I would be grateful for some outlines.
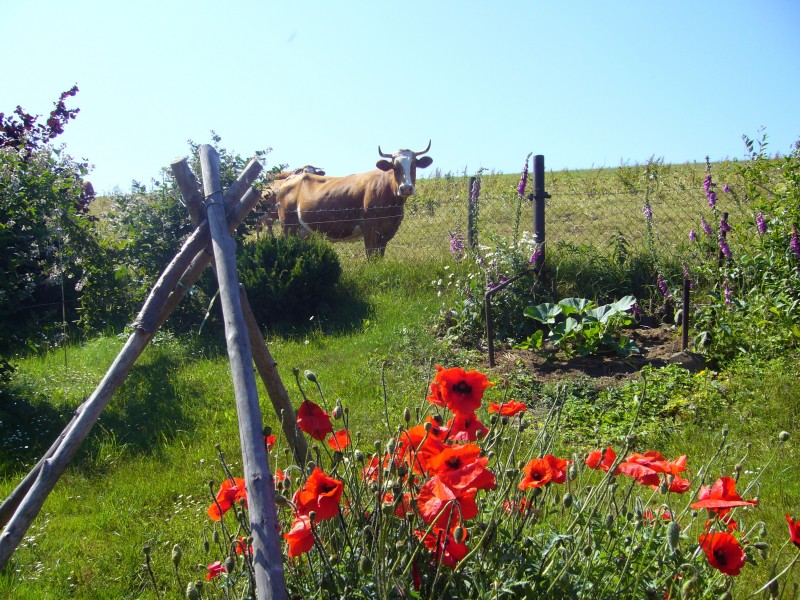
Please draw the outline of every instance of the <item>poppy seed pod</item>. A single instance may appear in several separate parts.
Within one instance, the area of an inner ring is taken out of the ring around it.
[[[778,437],[780,442],[785,442],[789,439],[790,435],[788,431],[781,431]]]

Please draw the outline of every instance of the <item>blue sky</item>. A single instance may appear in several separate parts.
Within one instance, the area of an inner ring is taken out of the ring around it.
[[[243,156],[271,147],[265,166],[315,164],[338,176],[372,169],[379,150],[422,149],[431,138],[432,171],[473,174],[478,168],[518,174],[527,153],[545,154],[547,170],[634,164],[655,156],[675,163],[742,157],[742,133],[754,137],[765,126],[772,152],[786,153],[800,136],[800,3],[796,0],[675,2],[412,1],[229,1],[140,0],[136,2],[4,0],[0,12],[4,24],[0,45],[6,71],[0,89],[0,112],[11,113],[18,104],[35,114],[48,114],[59,94],[76,83],[81,91],[68,105],[82,110],[60,138],[68,153],[96,165],[90,177],[98,191],[129,190],[132,179],[146,184],[175,158],[189,153],[188,141],[209,142],[211,129],[221,136],[223,146]]]

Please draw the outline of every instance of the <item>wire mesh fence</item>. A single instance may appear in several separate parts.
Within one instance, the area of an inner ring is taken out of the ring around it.
[[[576,247],[591,248],[593,252],[611,257],[621,252],[633,253],[651,250],[673,256],[689,253],[691,247],[690,230],[702,235],[703,218],[714,235],[718,233],[720,213],[727,211],[729,224],[751,217],[734,186],[718,188],[716,207],[710,208],[703,182],[705,173],[701,165],[661,166],[656,176],[645,167],[602,169],[592,172],[551,172],[546,174],[545,229],[546,246],[551,251],[566,250]],[[415,194],[403,206],[404,217],[397,232],[387,245],[385,257],[399,261],[452,261],[451,243],[453,236],[468,239],[469,178],[465,176],[438,176],[418,181]],[[514,241],[534,229],[533,200],[528,196],[521,198],[516,192],[519,176],[491,174],[480,176],[481,190],[478,198],[475,242],[479,245],[491,245],[499,238]],[[354,267],[365,262],[365,248],[363,238],[338,242],[334,245],[345,267]],[[397,207],[389,207],[388,212],[397,212]]]

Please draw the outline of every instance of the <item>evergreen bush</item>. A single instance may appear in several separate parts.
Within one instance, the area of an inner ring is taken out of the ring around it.
[[[275,325],[279,323],[295,323],[307,320],[320,312],[326,311],[334,297],[342,271],[337,254],[328,243],[318,237],[307,238],[266,236],[240,245],[237,252],[239,281],[245,286],[256,320],[262,325]]]

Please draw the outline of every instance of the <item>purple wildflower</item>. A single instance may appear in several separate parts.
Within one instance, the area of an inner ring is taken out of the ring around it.
[[[767,226],[765,220],[764,220],[762,212],[759,212],[756,217],[757,232],[761,235],[766,234]]]
[[[695,285],[693,280],[691,279],[690,274],[688,267],[685,264],[682,266],[684,278],[688,280],[690,289],[694,289]]]
[[[713,233],[710,226],[705,219],[701,215],[701,222],[702,228],[706,235],[710,237],[713,237]]]
[[[723,184],[722,189],[724,193],[731,194],[733,193],[731,188],[730,188],[728,184]]]
[[[729,286],[727,278],[723,283],[723,287],[725,302],[729,307],[732,307],[732,292]]]
[[[723,217],[720,222],[720,231],[726,233],[731,231],[731,228],[728,223],[726,218],[724,217]]]
[[[672,295],[669,290],[666,283],[660,273],[657,278],[657,284],[664,297],[668,299],[672,297]]]
[[[642,212],[646,220],[648,220],[648,221],[652,219],[652,210],[649,204],[645,204],[642,209]]]
[[[792,228],[792,232],[790,244],[790,249],[796,258],[800,258],[800,239],[798,239],[798,233],[797,226],[793,224]]]
[[[476,205],[480,194],[481,183],[480,182],[480,178],[476,177],[473,184],[469,200],[471,205]]]
[[[528,160],[531,154],[527,154],[520,181],[517,188],[517,192],[520,197],[524,197],[528,176]]]
[[[460,231],[456,231],[455,233],[450,232],[450,250],[454,257],[456,261],[462,260],[464,256],[464,240],[462,235]]]
[[[729,259],[733,256],[732,255],[731,251],[724,237],[721,234],[718,238],[718,245],[720,250],[725,257]]]
[[[535,249],[529,260],[529,264],[534,264],[540,259],[543,254],[543,245],[539,244]]]
[[[709,206],[713,208],[716,203],[716,193],[711,189],[717,186],[712,180],[710,161],[708,155],[706,158],[706,176],[704,179],[703,186],[707,197],[709,201]]]
[[[691,242],[696,242],[697,238],[697,236],[694,229],[692,228],[689,233],[689,238]]]

